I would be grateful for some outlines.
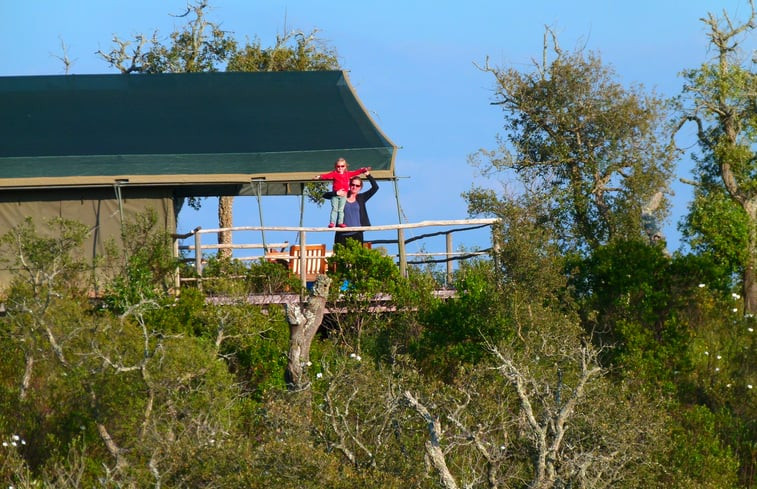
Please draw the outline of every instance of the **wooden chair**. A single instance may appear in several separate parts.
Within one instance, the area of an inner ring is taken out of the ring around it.
[[[306,282],[313,282],[318,274],[325,274],[327,270],[326,244],[305,245],[305,276]],[[300,259],[301,247],[297,245],[290,246],[290,253],[289,268],[291,272],[299,277],[300,275]]]

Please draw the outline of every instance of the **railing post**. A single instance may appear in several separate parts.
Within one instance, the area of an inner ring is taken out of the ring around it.
[[[199,279],[202,275],[202,256],[201,239],[201,235],[198,228],[194,233],[195,255],[195,269]]]
[[[406,277],[407,275],[407,260],[405,247],[404,232],[402,228],[397,229],[398,238],[398,242],[399,264],[400,272],[401,276]]]
[[[173,235],[173,257],[176,261],[177,265],[174,272],[174,287],[175,289],[174,293],[177,297],[180,293],[181,281],[179,261],[180,254],[179,247],[179,240],[178,236]]]
[[[298,258],[300,261],[300,274],[302,289],[304,289],[307,287],[306,272],[306,235],[305,231],[299,231],[300,251],[300,255]]]
[[[453,269],[451,257],[453,251],[452,247],[453,243],[452,238],[452,231],[446,232],[446,282],[448,286],[452,283],[452,279]]]

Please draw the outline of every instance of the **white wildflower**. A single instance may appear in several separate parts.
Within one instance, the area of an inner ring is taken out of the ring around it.
[[[17,441],[21,440],[19,436],[14,434],[13,436],[12,434],[12,440]]]
[[[706,285],[703,283],[701,283],[697,286],[700,288],[704,288]]]
[[[717,366],[715,369],[715,372],[719,372],[720,370],[719,366],[718,368]]]
[[[321,377],[322,379],[323,374],[320,372],[319,371],[316,375],[316,378],[320,379]]]
[[[21,444],[24,445],[26,445],[26,441],[25,440],[21,440]]]
[[[736,300],[739,300],[740,299],[740,295],[736,293],[732,293],[732,297]]]
[[[307,361],[309,362],[306,362],[306,364],[308,367],[312,366],[312,362],[311,361]]]
[[[500,448],[501,451],[503,451],[507,448],[503,445],[501,445]]]
[[[351,353],[350,356],[350,358],[355,358],[356,356],[356,354],[355,353]]]
[[[738,311],[738,309],[737,308],[733,308],[732,311],[732,312],[737,313]]]
[[[356,361],[361,361],[361,356],[358,355],[355,357]]]
[[[718,360],[722,359],[722,356],[721,355],[717,355],[716,357]]]
[[[729,388],[733,385],[729,383],[729,384],[726,385],[727,388]]]
[[[10,443],[12,444],[11,445],[14,447],[18,446],[16,445],[18,444],[14,441]]]
[[[8,447],[8,443],[7,442],[3,442],[2,445],[4,447]]]
[[[709,356],[709,351],[705,351],[704,354],[704,355]]]
[[[747,328],[747,329],[750,333],[754,331],[752,327],[751,327]]]
[[[754,388],[753,387],[751,384],[747,384],[747,388],[750,389]]]

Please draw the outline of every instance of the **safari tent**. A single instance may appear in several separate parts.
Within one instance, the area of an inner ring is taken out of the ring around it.
[[[396,146],[383,134],[365,110],[343,71],[314,72],[206,73],[131,75],[80,75],[0,77],[0,223],[0,235],[30,216],[40,228],[47,218],[58,216],[84,222],[92,231],[84,249],[92,259],[103,252],[108,240],[120,240],[121,221],[152,207],[167,232],[175,233],[178,212],[185,197],[253,195],[302,195],[306,181],[329,169],[338,156],[372,168],[377,179],[393,179]],[[8,270],[0,270],[0,284],[8,277]]]

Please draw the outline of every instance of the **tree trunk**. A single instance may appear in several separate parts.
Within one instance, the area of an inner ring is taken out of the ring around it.
[[[233,226],[233,197],[229,196],[219,196],[218,211],[218,222],[220,228],[229,228]],[[223,231],[218,233],[218,244],[231,244],[232,242],[231,231]],[[218,254],[220,258],[231,258],[232,254],[232,250],[229,248],[220,248]]]
[[[287,369],[286,367],[285,378],[289,390],[296,391],[305,389],[309,384],[307,373],[307,368],[309,361],[309,352],[312,341],[322,321],[327,298],[332,280],[325,275],[319,275],[316,280],[307,300],[303,305],[297,304],[287,304],[286,309],[287,320],[290,326],[290,336]]]
[[[445,454],[441,447],[440,442],[443,434],[440,421],[438,417],[432,416],[425,406],[409,391],[404,391],[403,396],[408,403],[420,416],[427,424],[429,432],[429,438],[425,444],[426,454],[432,465],[438,474],[441,485],[446,489],[458,489],[458,486],[446,463]]]
[[[27,394],[31,381],[32,373],[33,371],[34,359],[31,353],[27,353],[25,356],[25,369],[24,374],[22,380],[21,387],[19,395],[19,399],[22,400],[26,399]]]

